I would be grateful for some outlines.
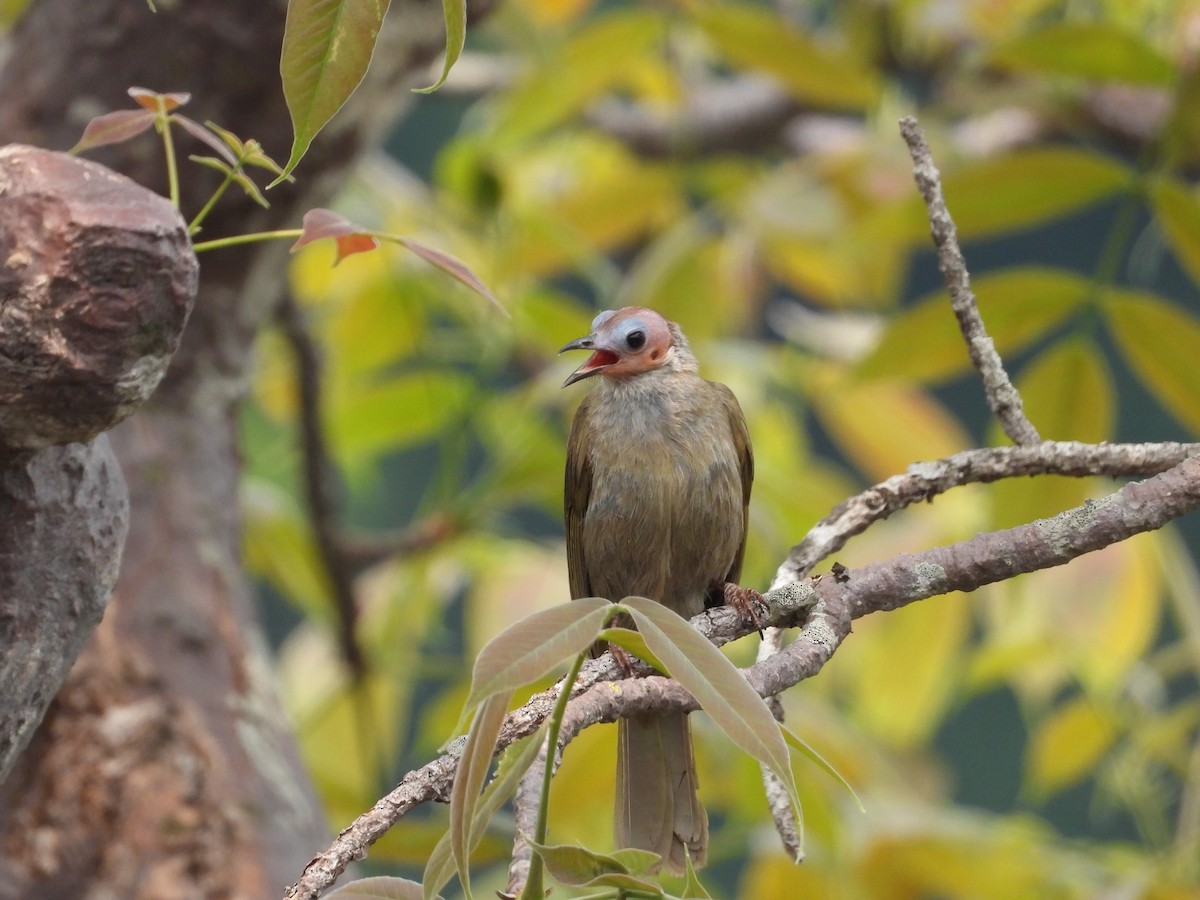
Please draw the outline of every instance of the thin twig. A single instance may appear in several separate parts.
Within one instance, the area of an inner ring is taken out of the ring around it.
[[[1032,445],[1040,440],[1037,430],[1025,416],[1021,398],[1008,376],[982,321],[970,283],[967,267],[956,237],[956,229],[945,202],[938,172],[923,133],[914,117],[906,117],[900,120],[900,129],[913,161],[915,181],[926,204],[940,271],[950,294],[951,304],[967,344],[972,362],[981,375],[987,400],[1009,438],[1017,445]]]

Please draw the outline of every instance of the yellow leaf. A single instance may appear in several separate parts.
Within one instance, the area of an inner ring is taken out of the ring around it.
[[[905,469],[913,462],[943,457],[968,447],[970,440],[955,419],[927,393],[897,382],[877,382],[858,384],[826,378],[827,385],[814,388],[812,399],[813,405],[824,426],[842,450],[871,480],[882,480]]]
[[[1103,357],[1089,339],[1067,339],[1052,346],[1022,372],[1016,383],[1024,402],[1026,414],[1044,439],[1096,442],[1112,439],[1115,422],[1115,389]],[[1040,476],[1033,478],[1004,480],[993,487],[993,527],[1010,527],[1053,515],[1082,503],[1098,486],[1094,479],[1053,476]],[[1004,441],[998,425],[992,425],[995,441]]]
[[[1197,393],[1200,377],[1200,321],[1177,306],[1146,292],[1113,289],[1104,299],[1103,310],[1109,331],[1132,370],[1168,411],[1195,434],[1200,434],[1200,397]]]
[[[1175,71],[1172,63],[1140,35],[1111,23],[1055,22],[1016,38],[996,48],[991,55],[992,61],[1019,70],[1078,77],[1101,82],[1115,82],[1159,86],[1168,86],[1175,80]]]
[[[1131,188],[1136,174],[1127,166],[1112,158],[1080,149],[1061,147],[1045,147],[1014,152],[1007,156],[985,160],[950,171],[943,180],[946,199],[962,238],[976,238],[1039,224]]]
[[[1026,764],[1027,784],[1036,795],[1043,797],[1069,787],[1092,773],[1099,762],[1112,745],[1117,735],[1117,723],[1111,714],[1099,708],[1087,698],[1078,697],[1063,704],[1040,723],[1031,737]]]
[[[690,15],[722,55],[732,63],[765,71],[774,77],[797,98],[807,103],[829,108],[866,109],[874,105],[880,94],[880,84],[876,75],[869,67],[845,53],[817,42],[814,38],[794,27],[780,14],[768,8],[741,2],[695,7]]]
[[[1041,267],[1016,267],[983,275],[973,281],[973,287],[983,319],[998,351],[1003,354],[1019,349],[1052,329],[1061,322],[1088,297],[1092,287],[1088,281],[1075,273]],[[939,291],[920,300],[891,320],[878,346],[858,366],[857,373],[864,377],[906,377],[935,382],[971,369],[969,354],[945,291]]]
[[[1176,256],[1194,283],[1200,285],[1200,199],[1193,190],[1182,182],[1162,175],[1149,183],[1149,195],[1154,212]]]
[[[971,628],[970,601],[960,593],[912,604],[885,617],[872,616],[855,623],[855,663],[851,708],[861,725],[896,747],[913,747],[929,737],[938,726],[956,690],[956,671]]]

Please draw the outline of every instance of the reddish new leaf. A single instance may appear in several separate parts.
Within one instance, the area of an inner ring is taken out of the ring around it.
[[[70,152],[74,153],[95,147],[123,142],[147,130],[152,127],[156,117],[155,113],[144,109],[120,110],[94,117],[86,126],[80,139]]]
[[[127,92],[139,105],[148,110],[155,112],[170,112],[190,101],[190,93],[185,92],[163,93],[152,91],[148,89],[136,87],[130,87]]]
[[[171,117],[171,121],[177,123],[192,136],[206,144],[216,152],[232,166],[236,166],[238,161],[235,155],[225,143],[205,127],[187,117],[180,114]]]
[[[327,209],[315,208],[304,214],[302,233],[292,247],[292,252],[314,241],[329,238],[335,240],[336,248],[335,266],[344,258],[355,253],[369,251],[378,247],[378,241],[364,228]]]
[[[500,311],[507,315],[507,312],[498,300],[482,282],[463,262],[452,256],[410,239],[397,237],[391,239],[399,243],[424,260],[440,269],[486,299]]]

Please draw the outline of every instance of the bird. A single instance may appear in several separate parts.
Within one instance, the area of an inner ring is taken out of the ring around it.
[[[730,388],[699,375],[698,362],[679,326],[648,307],[626,307],[597,314],[589,334],[568,343],[560,352],[588,349],[592,354],[564,381],[564,388],[589,378],[598,382],[577,408],[568,442],[564,492],[564,512],[569,580],[572,598],[643,596],[657,601],[687,619],[722,601],[746,608],[757,592],[738,586],[745,551],[754,456],[744,413]],[[697,793],[698,783],[688,714],[675,712],[619,720],[614,828],[615,845],[657,852],[668,872],[683,872],[688,858],[698,868],[707,857],[708,819]]]

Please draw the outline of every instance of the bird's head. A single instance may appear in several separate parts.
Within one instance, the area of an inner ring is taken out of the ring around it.
[[[626,307],[621,309],[603,311],[593,319],[591,333],[567,344],[559,352],[582,349],[592,350],[592,355],[565,380],[564,387],[586,378],[599,374],[612,378],[626,378],[655,370],[671,362],[675,356],[677,345],[684,343],[678,328],[658,313],[645,307]]]

